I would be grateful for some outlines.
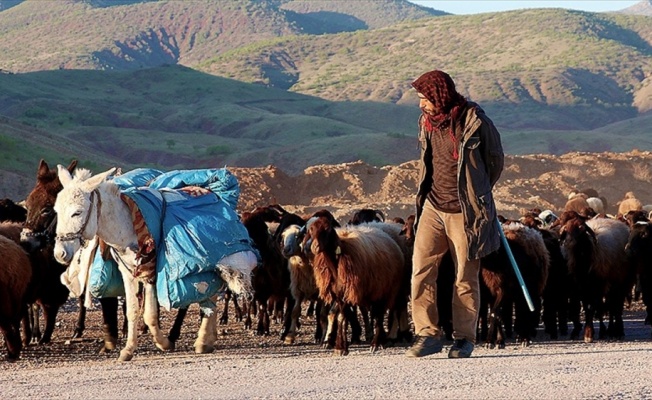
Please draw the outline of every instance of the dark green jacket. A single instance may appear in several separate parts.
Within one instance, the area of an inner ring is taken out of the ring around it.
[[[497,250],[500,245],[500,236],[495,222],[496,210],[492,193],[493,187],[501,175],[504,163],[504,155],[499,133],[492,122],[477,104],[468,102],[464,126],[455,125],[455,135],[461,137],[458,164],[458,192],[465,223],[465,230],[469,248],[468,259],[477,259]],[[418,191],[416,196],[417,206],[417,224],[427,196],[432,187],[433,172],[430,157],[432,157],[430,134],[423,125],[421,116],[419,120],[419,137],[421,153],[419,165]]]

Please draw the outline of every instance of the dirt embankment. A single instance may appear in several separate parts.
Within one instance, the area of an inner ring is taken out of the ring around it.
[[[313,166],[305,169],[303,175],[291,176],[272,166],[260,168],[231,168],[239,180],[242,192],[239,206],[243,211],[272,203],[281,204],[290,211],[301,213],[311,213],[323,207],[333,211],[336,217],[346,220],[354,210],[361,208],[381,209],[388,217],[405,217],[414,211],[414,198],[417,182],[417,161],[408,162],[400,165],[377,168],[359,161],[352,163]],[[558,212],[562,209],[570,192],[592,188],[608,201],[606,212],[616,214],[618,202],[631,190],[644,204],[652,204],[652,152],[633,151],[629,153],[571,153],[561,156],[544,155],[506,156],[504,172],[494,190],[498,211],[507,217],[518,217],[522,209],[537,207]]]
[[[339,220],[347,221],[352,212],[361,208],[370,208],[382,210],[388,218],[405,217],[414,212],[414,196],[417,184],[417,161],[378,168],[358,161],[333,165],[316,165],[305,169],[302,174],[292,176],[274,166],[251,168],[234,167],[229,168],[238,178],[241,186],[240,211],[250,210],[255,207],[278,203],[289,211],[301,214],[309,214],[324,207],[331,210]],[[628,153],[570,153],[560,156],[540,154],[523,156],[506,156],[504,171],[495,189],[495,197],[499,213],[507,217],[519,217],[521,209],[537,207],[559,212],[571,191],[592,188],[608,201],[607,212],[616,214],[617,203],[631,190],[643,204],[652,204],[652,152],[633,151]],[[33,186],[33,177],[24,177],[0,171],[0,198],[7,197],[17,200],[25,197]]]

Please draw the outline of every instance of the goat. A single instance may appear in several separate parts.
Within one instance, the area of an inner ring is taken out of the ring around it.
[[[29,256],[15,241],[0,235],[0,329],[4,336],[7,349],[7,354],[5,358],[9,361],[13,361],[19,358],[22,347],[20,332],[20,321],[27,311],[27,304],[26,297],[29,285],[32,279],[32,270]]]
[[[588,343],[594,340],[593,318],[596,314],[600,317],[603,307],[603,297],[606,297],[606,304],[610,317],[609,327],[606,333],[610,338],[622,338],[624,334],[622,315],[624,301],[633,284],[634,274],[625,252],[629,231],[627,225],[619,221],[605,218],[600,218],[588,220],[573,212],[565,212],[560,219],[560,240],[562,253],[567,260],[573,293],[577,293],[583,307],[585,316],[584,341]],[[571,339],[577,338],[581,329],[578,315],[573,315],[574,328],[571,334]],[[604,326],[600,325],[600,338],[605,337]]]
[[[336,303],[339,308],[337,338],[334,352],[339,355],[348,355],[348,345],[346,333],[346,324],[342,310],[348,305],[371,307],[372,316],[375,322],[376,331],[371,343],[372,352],[376,350],[385,342],[385,332],[382,324],[384,313],[393,307],[400,292],[400,286],[395,284],[402,281],[405,271],[405,256],[395,240],[381,230],[365,226],[340,228],[336,229],[327,217],[319,217],[310,226],[304,241],[304,249],[309,249],[313,256],[312,262],[320,298],[328,303]]]

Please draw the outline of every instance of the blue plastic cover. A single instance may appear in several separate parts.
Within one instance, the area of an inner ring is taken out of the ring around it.
[[[136,203],[156,244],[157,266],[157,292],[159,304],[166,309],[186,307],[193,303],[201,303],[224,289],[217,267],[218,262],[224,257],[243,251],[256,252],[246,230],[235,211],[239,195],[239,186],[236,178],[226,169],[173,170],[158,176],[151,181],[148,187],[126,189],[122,192]],[[214,193],[195,197],[177,189],[187,186],[197,186],[209,189]]]
[[[98,247],[95,257],[90,267],[88,282],[88,289],[92,296],[98,298],[124,296],[125,293],[123,280],[117,264],[113,259],[104,260]],[[164,172],[155,169],[143,168],[139,168],[111,178],[114,183],[122,190],[146,186],[156,177]]]

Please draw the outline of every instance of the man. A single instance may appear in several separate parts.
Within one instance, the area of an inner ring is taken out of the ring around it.
[[[411,297],[416,339],[405,355],[412,357],[420,357],[441,352],[443,347],[437,304],[437,283],[438,269],[445,254],[450,250],[455,266],[455,279],[452,302],[454,343],[448,354],[449,358],[470,358],[474,346],[480,301],[479,273],[481,257],[497,250],[500,245],[500,234],[496,225],[496,213],[492,190],[503,169],[504,156],[499,133],[481,108],[458,93],[450,76],[444,72],[436,70],[424,74],[411,84],[418,92],[422,114],[419,120],[419,138],[421,151],[417,197],[416,232],[414,248]]]

